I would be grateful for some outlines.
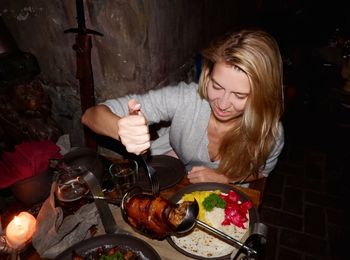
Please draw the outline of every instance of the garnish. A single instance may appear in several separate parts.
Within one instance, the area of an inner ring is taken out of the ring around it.
[[[107,256],[108,255],[102,255],[100,258],[100,260],[124,260],[124,255],[120,252],[116,252],[115,254]]]
[[[216,207],[225,209],[226,205],[226,204],[225,200],[224,200],[215,193],[211,193],[210,195],[206,197],[202,203],[203,206],[205,210],[210,212],[211,211]]]
[[[245,229],[244,223],[248,221],[247,215],[248,211],[253,205],[251,201],[247,201],[242,203],[239,200],[239,196],[233,191],[228,191],[230,192],[226,195],[220,195],[221,198],[226,202],[225,215],[224,222],[223,220],[222,225],[228,225],[233,224],[241,228]]]
[[[213,193],[220,194],[220,192],[219,190],[216,190],[212,191],[195,191],[190,193],[184,194],[184,196],[182,198],[183,201],[194,201],[194,199],[196,199],[198,203],[199,207],[199,210],[198,219],[208,224],[210,224],[206,218],[205,215],[206,210],[204,209],[203,204],[204,199]]]
[[[196,191],[186,194],[182,197],[182,201],[193,201],[195,198],[197,201],[199,206],[199,210],[198,219],[210,225],[212,224],[207,220],[206,216],[206,212],[210,212],[217,208],[222,208],[224,212],[224,219],[221,223],[223,226],[232,224],[245,230],[244,224],[248,221],[248,216],[247,218],[248,211],[253,205],[251,201],[241,202],[238,194],[234,191],[229,191],[228,194],[223,194],[218,190],[213,191]]]

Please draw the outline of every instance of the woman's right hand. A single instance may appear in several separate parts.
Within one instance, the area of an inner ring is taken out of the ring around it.
[[[123,117],[118,120],[118,133],[120,140],[125,147],[128,152],[138,155],[142,153],[150,147],[150,137],[149,130],[145,116],[141,113],[141,105],[134,99],[130,99],[128,105],[129,115]]]

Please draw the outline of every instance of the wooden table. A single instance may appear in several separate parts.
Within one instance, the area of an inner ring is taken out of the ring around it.
[[[153,240],[146,237],[133,231],[129,225],[125,223],[121,216],[119,208],[115,207],[112,212],[116,221],[120,227],[135,236],[140,238],[148,243],[155,248],[157,252],[161,255],[162,260],[167,259],[171,260],[174,259],[192,259],[185,256],[178,252],[173,248],[170,245],[166,240],[163,241]],[[260,192],[256,190],[231,185],[235,188],[239,190],[249,197],[257,208],[260,206]],[[168,189],[161,191],[160,195],[165,198],[169,199],[172,195],[180,189],[190,184],[186,176],[179,183],[172,187]],[[44,259],[40,257],[32,246],[29,246],[27,250],[21,254],[22,259],[33,260],[39,260]],[[99,232],[95,235],[100,235],[104,233]]]
[[[175,249],[165,240],[159,240],[151,239],[141,234],[134,231],[123,219],[120,211],[118,207],[118,210],[112,210],[115,219],[119,227],[132,235],[141,239],[153,247],[157,251],[160,256],[162,260],[188,260],[193,259],[182,254]],[[182,188],[183,188],[190,184],[186,176],[179,183],[172,187],[168,189],[161,191],[160,194],[163,197],[168,199],[175,193]],[[233,187],[239,190],[249,197],[252,201],[257,208],[260,202],[260,192],[256,190],[234,186]]]
[[[136,232],[127,224],[124,221],[121,215],[120,210],[113,213],[118,225],[124,230],[130,233],[134,236],[139,238],[151,245],[159,254],[162,260],[188,260],[193,259],[182,254],[175,249],[165,240],[161,240],[161,241],[148,238],[143,235]],[[182,188],[190,184],[186,176],[179,183],[172,187],[168,189],[161,191],[160,194],[163,197],[168,199],[175,193]],[[260,201],[260,192],[256,190],[234,186],[232,185],[235,189],[237,189],[249,197],[252,201],[256,207],[259,207]]]

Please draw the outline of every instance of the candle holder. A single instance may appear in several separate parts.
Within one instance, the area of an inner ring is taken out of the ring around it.
[[[1,253],[5,253],[11,255],[11,260],[19,260],[20,258],[20,254],[26,250],[31,242],[31,239],[30,239],[20,246],[15,248],[11,247],[6,238],[6,235],[1,235],[0,238],[0,251]]]
[[[11,246],[9,242],[6,240],[7,246],[10,250],[11,251],[15,251],[19,253],[21,253],[26,250],[31,243],[32,241],[32,239],[30,239],[28,240],[19,246],[15,247],[15,248]],[[6,239],[6,235],[5,238]]]
[[[20,254],[27,249],[28,245],[31,243],[33,234],[34,234],[36,227],[36,220],[34,216],[27,212],[21,212],[16,216],[15,216],[11,222],[6,227],[4,235],[1,236],[1,245],[0,250],[11,255],[11,260],[15,260],[20,259]]]
[[[6,237],[5,235],[1,235],[0,238],[0,252],[4,253],[8,253],[12,250],[11,249],[8,245],[7,242]]]

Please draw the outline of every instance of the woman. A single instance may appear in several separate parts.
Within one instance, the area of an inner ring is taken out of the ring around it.
[[[203,63],[201,75],[198,84],[194,83],[188,84],[182,82],[175,86],[170,86],[156,90],[152,90],[143,95],[132,95],[107,101],[87,110],[82,117],[82,122],[97,133],[111,137],[121,141],[129,152],[139,154],[143,152],[151,146],[148,125],[162,121],[171,121],[169,132],[161,138],[170,147],[164,151],[173,149],[176,155],[185,165],[188,172],[188,177],[191,183],[204,182],[240,183],[268,176],[275,166],[284,143],[283,130],[280,120],[283,108],[282,69],[282,61],[277,43],[270,35],[263,31],[255,30],[242,30],[225,36],[203,51]]]

